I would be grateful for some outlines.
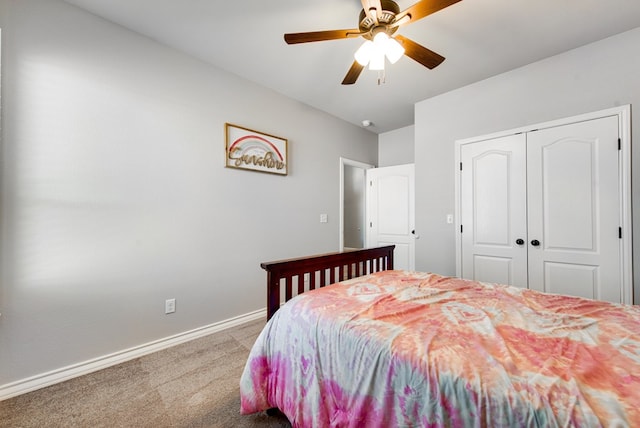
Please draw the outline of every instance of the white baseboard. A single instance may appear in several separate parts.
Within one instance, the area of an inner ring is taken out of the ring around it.
[[[233,327],[260,319],[266,319],[266,309],[264,309],[181,333],[118,352],[69,366],[0,386],[0,401],[39,389],[112,366],[152,353]]]

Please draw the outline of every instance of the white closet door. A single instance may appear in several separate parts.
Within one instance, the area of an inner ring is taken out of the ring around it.
[[[541,291],[578,296],[614,302],[622,302],[620,258],[621,245],[619,237],[620,215],[618,160],[618,116],[612,116],[593,120],[527,133],[528,191],[528,219],[529,287]]]
[[[526,139],[524,134],[503,137],[461,146],[462,169],[461,174],[460,212],[462,228],[462,278],[527,287],[526,162]]]

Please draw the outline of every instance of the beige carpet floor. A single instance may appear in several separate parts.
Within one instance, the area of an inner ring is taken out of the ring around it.
[[[263,326],[265,321],[256,321],[229,329],[90,374],[0,402],[0,427],[216,427],[291,427],[283,415],[269,416],[263,413],[252,415],[240,415],[239,380],[251,347]]]

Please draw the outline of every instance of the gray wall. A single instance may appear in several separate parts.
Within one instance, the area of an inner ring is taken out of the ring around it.
[[[378,135],[378,155],[379,167],[394,166],[414,163],[414,158],[415,140],[414,136],[415,132],[415,126],[411,125]]]
[[[5,384],[262,309],[266,304],[265,274],[258,266],[263,261],[338,250],[339,157],[377,164],[377,139],[376,135],[212,67],[57,0],[0,0],[0,26],[2,30],[2,159],[1,168],[0,387]],[[224,168],[224,122],[230,122],[289,139],[290,175],[286,177]],[[164,299],[177,298],[177,313],[164,315]],[[329,223],[319,224],[319,213],[328,213]]]
[[[416,220],[421,237],[416,246],[416,269],[455,275],[455,234],[453,225],[446,224],[446,214],[454,212],[454,142],[458,140],[627,104],[632,104],[632,128],[636,130],[640,128],[640,79],[640,55],[636,55],[640,45],[640,28],[583,47],[418,103],[415,110]],[[637,279],[640,272],[640,239],[634,239],[634,275]],[[640,202],[640,173],[633,175],[633,206]],[[640,151],[635,150],[632,155],[632,170],[640,172]],[[640,230],[640,210],[634,209],[634,229]],[[635,302],[640,294],[640,281],[635,281]]]

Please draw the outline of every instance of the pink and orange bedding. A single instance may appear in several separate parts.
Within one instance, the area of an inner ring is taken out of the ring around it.
[[[382,271],[300,294],[281,307],[266,325],[252,349],[241,379],[241,412],[247,414],[278,407],[295,427],[589,427],[593,426],[640,427],[640,307],[615,304],[416,272]]]

